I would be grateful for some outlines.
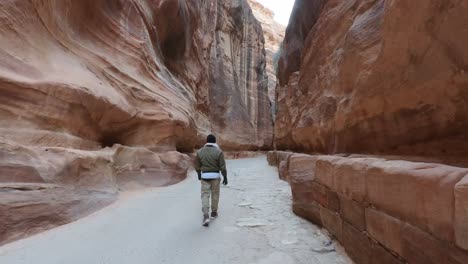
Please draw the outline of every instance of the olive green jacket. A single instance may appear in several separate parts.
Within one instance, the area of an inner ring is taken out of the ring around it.
[[[226,165],[223,152],[218,147],[207,144],[197,152],[195,160],[195,169],[200,177],[202,172],[217,172],[221,171],[222,175],[227,179],[227,174]]]

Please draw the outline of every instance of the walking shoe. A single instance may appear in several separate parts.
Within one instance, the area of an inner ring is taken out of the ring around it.
[[[214,211],[212,213],[211,211],[211,216],[212,218],[216,218],[218,215],[218,213]]]
[[[203,226],[208,227],[210,222],[210,217],[209,219],[208,215],[204,215],[203,220]]]

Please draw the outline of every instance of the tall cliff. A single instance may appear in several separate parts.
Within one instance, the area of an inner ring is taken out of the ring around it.
[[[285,34],[285,27],[274,20],[274,14],[271,10],[254,0],[247,0],[252,9],[253,13],[257,20],[261,23],[264,34],[265,40],[266,61],[266,65],[268,77],[268,88],[269,98],[271,102],[273,110],[275,107],[276,90],[277,80],[276,76],[277,66],[277,61],[276,57],[280,54],[281,44],[284,38]]]
[[[268,158],[271,164],[278,166],[280,178],[289,181],[293,195],[292,208],[295,213],[326,229],[338,241],[356,264],[376,263],[383,264],[450,263],[457,264],[468,263],[468,187],[468,169],[463,167],[467,165],[468,149],[467,133],[468,125],[468,23],[468,0],[423,0],[297,0],[286,34],[279,66],[278,104],[275,127],[276,147],[281,150],[291,150],[300,154],[284,151],[270,152]],[[319,153],[340,155],[317,155]]]
[[[201,136],[211,131],[219,135],[226,148],[258,148],[271,146],[271,122],[269,114],[263,110],[269,108],[266,94],[262,31],[245,1],[110,1],[17,1],[2,1],[1,52],[1,91],[0,104],[3,135],[27,145],[70,146],[70,138],[74,139],[74,147],[94,149],[116,143],[131,146],[148,146],[189,151],[198,143]],[[45,145],[41,141],[44,137],[51,138]]]
[[[112,201],[118,189],[139,186],[161,186],[179,181],[185,177],[189,164],[188,156],[175,151],[188,152],[201,145],[206,134],[215,133],[224,149],[255,150],[272,146],[272,122],[265,68],[264,39],[261,27],[245,0],[209,0],[203,1],[153,0],[10,0],[0,2],[0,198],[0,244],[4,241],[72,220]]]
[[[283,53],[279,65],[278,109],[275,130],[277,148],[309,152],[338,153],[346,152],[411,154],[416,155],[467,155],[468,147],[466,138],[468,126],[468,52],[465,47],[468,42],[466,31],[468,24],[466,17],[468,10],[468,1],[422,0],[411,1],[357,0],[346,1],[328,0],[297,0],[286,34]]]

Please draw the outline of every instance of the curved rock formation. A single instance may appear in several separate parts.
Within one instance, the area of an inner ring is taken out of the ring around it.
[[[245,0],[210,0],[204,1],[150,0],[10,0],[0,2],[0,221],[0,243],[59,224],[66,223],[113,201],[119,189],[168,185],[184,179],[189,165],[189,157],[178,152],[190,152],[201,144],[208,133],[218,134],[220,146],[227,150],[248,150],[269,149],[272,144],[272,122],[268,92],[262,29]],[[60,218],[54,218],[53,210],[64,212]],[[36,200],[42,207],[35,207]]]
[[[387,153],[421,155],[468,155],[466,133],[468,126],[468,51],[464,48],[468,42],[466,33],[468,1],[423,1],[373,1],[355,0],[351,1],[317,0],[309,1],[297,0],[284,43],[284,52],[280,61],[278,107],[275,132],[277,148],[300,151],[330,153]]]
[[[266,93],[262,31],[245,1],[143,1],[70,1],[15,1],[1,2],[1,27],[0,102],[2,134],[28,145],[73,147],[83,149],[94,149],[116,143],[131,146],[140,146],[189,151],[199,144],[198,139],[209,132],[218,133],[226,148],[249,149],[268,148],[271,144],[271,121]]]

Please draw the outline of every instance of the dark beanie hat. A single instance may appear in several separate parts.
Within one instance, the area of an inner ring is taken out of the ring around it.
[[[211,134],[207,136],[207,143],[216,143],[216,137],[213,135]]]

